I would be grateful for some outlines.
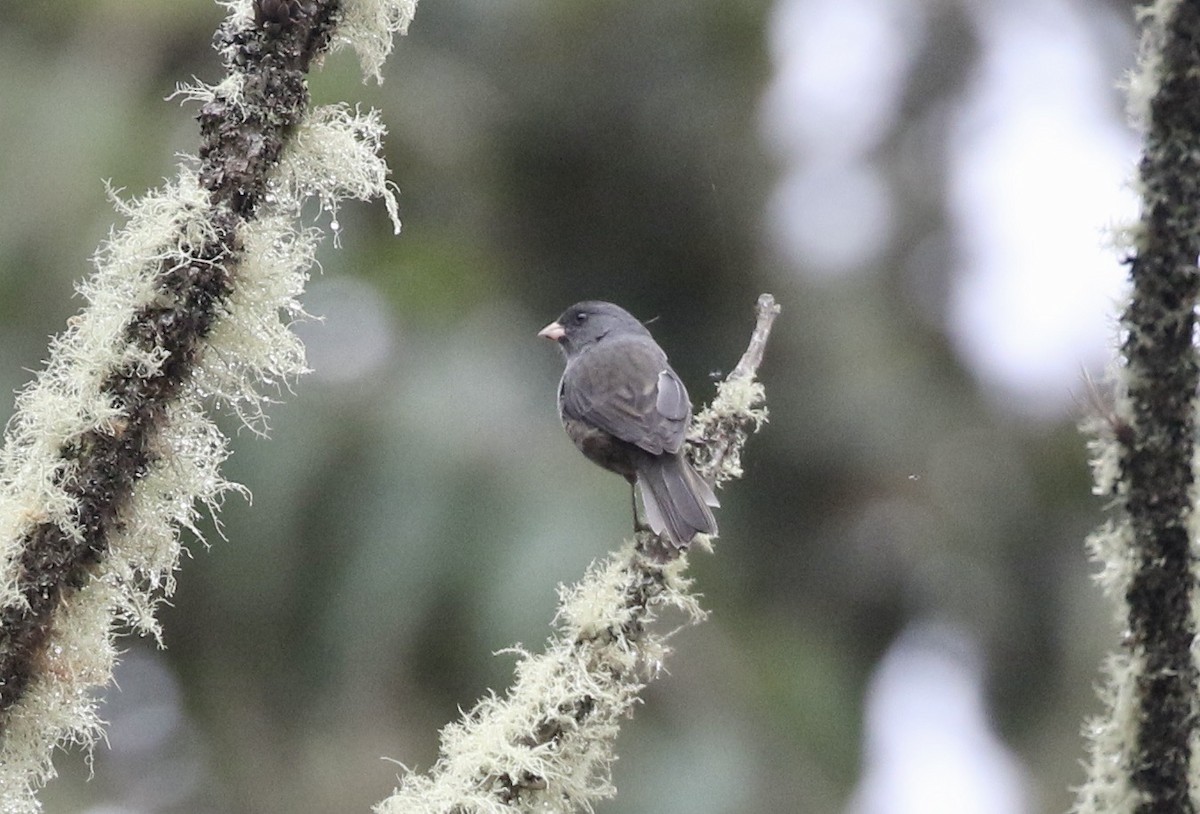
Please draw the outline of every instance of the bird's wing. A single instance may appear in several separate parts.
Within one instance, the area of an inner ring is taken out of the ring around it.
[[[563,415],[583,421],[653,454],[677,452],[682,445],[691,407],[686,389],[667,361],[665,353],[652,341],[640,338],[597,347],[575,359],[565,371],[561,394]]]

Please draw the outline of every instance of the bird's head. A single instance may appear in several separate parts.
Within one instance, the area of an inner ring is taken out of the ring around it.
[[[571,306],[556,320],[541,330],[537,335],[557,342],[568,357],[588,349],[611,335],[626,336],[640,335],[649,336],[649,332],[642,323],[626,310],[614,304],[601,301],[584,301]]]

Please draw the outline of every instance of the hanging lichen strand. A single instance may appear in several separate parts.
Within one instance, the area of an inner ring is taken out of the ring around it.
[[[359,53],[365,73],[376,76],[395,32],[404,30],[414,10],[414,0],[236,1],[215,39],[228,73],[219,85],[183,88],[183,94],[200,102],[201,150],[166,187],[118,208],[129,221],[97,254],[95,274],[80,289],[88,304],[52,343],[48,365],[19,396],[0,464],[0,811],[37,811],[36,789],[54,772],[48,758],[54,745],[92,741],[97,731],[92,690],[111,679],[114,629],[124,626],[156,634],[153,606],[171,588],[179,551],[178,528],[193,526],[200,503],[214,509],[231,485],[218,474],[227,443],[204,413],[206,399],[233,406],[251,424],[261,417],[259,387],[292,378],[304,369],[303,349],[289,329],[321,233],[298,225],[301,204],[314,196],[331,211],[340,199],[383,197],[395,222],[396,208],[379,151],[383,130],[375,113],[358,114],[341,105],[310,110],[305,72],[336,44],[351,44]]]

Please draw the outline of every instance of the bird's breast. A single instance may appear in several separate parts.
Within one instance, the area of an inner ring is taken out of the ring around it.
[[[592,462],[633,482],[636,478],[636,466],[638,459],[647,454],[635,446],[619,439],[607,432],[590,425],[583,421],[561,415],[563,425],[568,435],[579,450]]]

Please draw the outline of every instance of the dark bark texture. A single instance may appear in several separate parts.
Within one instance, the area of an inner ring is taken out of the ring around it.
[[[0,609],[0,735],[5,731],[8,714],[35,683],[58,610],[89,581],[108,552],[111,535],[120,528],[135,487],[155,463],[156,440],[166,423],[171,402],[177,398],[202,359],[204,344],[235,285],[244,225],[254,219],[290,133],[309,105],[306,73],[312,61],[327,49],[341,13],[338,0],[258,0],[253,22],[241,28],[228,22],[217,32],[216,43],[230,75],[241,75],[241,93],[234,99],[218,93],[198,113],[201,135],[199,180],[210,196],[211,208],[193,214],[208,221],[199,232],[212,237],[196,245],[178,244],[170,248],[157,273],[157,297],[135,310],[123,333],[125,343],[166,360],[152,373],[133,365],[113,369],[101,387],[121,413],[121,420],[88,430],[61,447],[59,464],[49,477],[75,501],[74,521],[81,534],[47,521],[33,525],[23,537],[18,584],[24,602]]]
[[[1139,168],[1145,202],[1136,254],[1128,260],[1133,284],[1132,298],[1123,320],[1133,432],[1124,439],[1122,454],[1123,496],[1135,544],[1135,572],[1128,588],[1130,647],[1145,663],[1137,681],[1137,734],[1130,778],[1139,795],[1138,812],[1185,814],[1194,810],[1189,782],[1191,743],[1196,727],[1197,670],[1193,661],[1193,556],[1189,530],[1195,433],[1194,401],[1200,376],[1194,344],[1196,299],[1200,284],[1196,261],[1200,253],[1200,3],[1184,0],[1166,23],[1160,74],[1162,84],[1152,100],[1145,152]]]

